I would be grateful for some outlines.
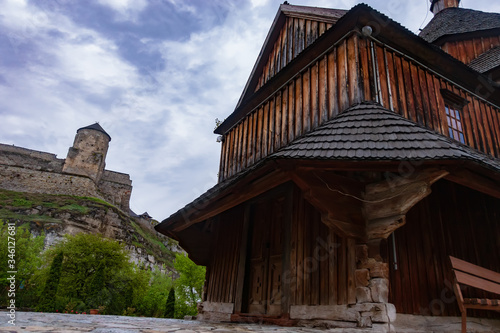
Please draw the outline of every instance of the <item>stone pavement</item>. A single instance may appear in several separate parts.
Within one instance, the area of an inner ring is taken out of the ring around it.
[[[44,332],[67,333],[81,332],[98,333],[164,333],[168,332],[177,333],[209,333],[251,332],[264,333],[270,332],[313,333],[331,332],[340,333],[361,333],[386,332],[387,330],[381,327],[377,330],[335,328],[337,329],[319,329],[299,327],[290,328],[266,325],[252,324],[212,323],[167,319],[136,317],[93,315],[59,314],[49,313],[16,312],[16,326],[8,324],[9,317],[7,311],[0,311],[0,333],[9,332]],[[398,319],[394,326],[394,332],[409,333],[439,332],[454,333],[460,333],[460,318],[451,317],[427,317],[403,315],[398,315]],[[500,333],[500,321],[470,318],[467,332],[486,333]]]

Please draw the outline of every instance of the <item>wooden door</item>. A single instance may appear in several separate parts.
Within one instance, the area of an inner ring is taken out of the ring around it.
[[[248,267],[249,275],[247,276],[248,286],[248,296],[247,311],[251,314],[258,314],[278,316],[282,313],[281,301],[282,295],[282,277],[283,227],[283,199],[274,200],[274,201],[258,203],[252,207],[252,222],[251,243],[248,259],[249,263]]]

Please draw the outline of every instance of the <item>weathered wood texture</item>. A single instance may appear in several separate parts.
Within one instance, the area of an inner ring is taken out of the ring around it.
[[[214,232],[216,235],[216,240],[213,244],[212,255],[212,261],[207,270],[207,302],[234,303],[235,301],[238,266],[241,236],[242,233],[244,210],[242,206],[238,206],[220,215],[219,220],[214,223]]]
[[[449,42],[444,43],[441,47],[444,51],[468,65],[472,60],[476,58],[483,53],[495,47],[500,45],[500,36],[492,36],[490,37],[485,37],[477,38],[466,40],[455,41]]]
[[[475,263],[485,268],[498,272],[500,271],[500,226],[498,218],[500,214],[500,200],[447,181],[442,180],[432,185],[433,193],[424,199],[408,212],[406,225],[395,231],[396,253],[398,265],[397,271],[391,264],[390,275],[391,287],[390,302],[395,304],[398,313],[451,316],[460,316],[452,285],[453,277],[448,257],[450,255]],[[492,298],[475,290],[464,290],[464,297]],[[393,263],[392,239],[389,238],[388,246],[389,262]],[[493,316],[485,312],[471,312],[472,316]]]
[[[300,18],[287,17],[284,25],[280,32],[277,40],[274,44],[273,49],[270,53],[267,62],[259,79],[256,91],[261,87],[292,60],[301,52],[312,43],[328,29],[332,26],[332,24],[319,21]]]
[[[228,132],[223,143],[219,177],[221,181],[247,168],[286,145],[296,138],[332,118],[350,106],[366,100],[379,102],[385,107],[413,121],[448,136],[448,128],[441,89],[445,89],[468,101],[462,110],[462,121],[466,144],[494,157],[500,157],[500,110],[480,98],[488,95],[487,87],[478,86],[475,92],[465,91],[453,83],[439,76],[411,59],[375,43],[355,35],[340,41],[327,53],[307,66]],[[285,35],[285,46],[293,42],[301,45],[306,42],[306,37],[300,37],[300,43],[293,38],[290,42]],[[299,33],[293,32],[294,35],[303,36]]]
[[[354,294],[355,290],[354,281],[355,259],[349,256],[355,253],[354,244],[352,240],[338,236],[321,221],[321,217],[318,211],[299,195],[298,190],[294,202],[290,250],[290,272],[285,274],[285,278],[289,279],[291,290],[290,305],[324,305],[347,304],[355,303]]]

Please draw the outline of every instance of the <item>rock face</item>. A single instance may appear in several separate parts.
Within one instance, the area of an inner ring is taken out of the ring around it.
[[[150,222],[144,219],[130,217],[118,208],[103,201],[94,198],[14,192],[10,191],[0,190],[0,219],[7,221],[15,221],[19,226],[28,223],[32,234],[37,235],[45,233],[45,248],[49,247],[63,238],[67,234],[73,235],[82,232],[100,234],[106,237],[122,242],[130,252],[131,261],[149,269],[160,269],[165,272],[172,271],[172,262],[176,252],[182,251],[176,242],[156,232]]]

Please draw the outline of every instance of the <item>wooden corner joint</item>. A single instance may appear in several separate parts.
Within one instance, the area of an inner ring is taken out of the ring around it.
[[[426,169],[405,177],[399,177],[395,179],[389,179],[376,183],[370,184],[366,186],[363,204],[363,214],[367,227],[367,239],[386,238],[395,230],[405,224],[406,213],[416,204],[431,193],[431,185],[435,182],[448,174],[448,171],[436,169]]]

